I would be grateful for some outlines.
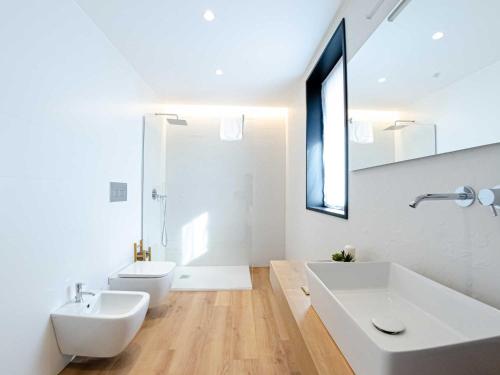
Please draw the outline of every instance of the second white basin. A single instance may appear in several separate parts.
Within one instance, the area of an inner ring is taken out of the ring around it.
[[[143,323],[149,302],[149,294],[142,292],[102,291],[97,293],[95,297],[87,297],[82,303],[69,302],[50,315],[54,326],[59,347],[63,354],[93,357],[112,357],[122,352],[134,337]]]
[[[312,305],[357,375],[392,375],[451,374],[455,375],[500,374],[500,311],[494,308],[448,288],[395,263],[381,262],[341,263],[332,262],[312,263],[306,265]],[[394,329],[400,334],[387,334]],[[379,329],[388,327],[385,333]],[[383,327],[376,328],[377,323]]]

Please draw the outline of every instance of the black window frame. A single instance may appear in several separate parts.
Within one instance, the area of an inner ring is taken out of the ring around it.
[[[348,179],[349,175],[348,162],[348,105],[347,82],[347,59],[346,52],[345,19],[342,20],[324,50],[306,82],[306,100],[307,114],[306,137],[306,209],[345,219],[348,220]],[[344,91],[345,163],[345,201],[343,214],[324,205],[324,190],[323,145],[323,119],[322,84],[336,65],[343,58]],[[317,147],[318,143],[322,147]]]

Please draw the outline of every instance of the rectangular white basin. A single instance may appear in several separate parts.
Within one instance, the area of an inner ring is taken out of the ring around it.
[[[143,323],[149,304],[149,294],[142,292],[102,291],[97,293],[95,297],[86,296],[83,302],[70,302],[64,305],[51,315],[59,347],[63,354],[93,357],[112,357],[123,351],[133,338]]]
[[[309,262],[306,267],[312,305],[357,375],[488,374],[500,374],[500,311],[494,308],[446,287],[395,263],[380,262],[339,263],[335,262]],[[404,331],[398,334],[383,333],[373,325],[372,318],[394,318],[404,326]]]

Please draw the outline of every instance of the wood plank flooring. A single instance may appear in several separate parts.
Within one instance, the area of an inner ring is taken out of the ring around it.
[[[254,289],[247,291],[192,292],[171,292],[164,306],[149,311],[143,326],[132,342],[121,355],[110,359],[96,359],[78,358],[67,366],[60,374],[66,375],[123,375],[136,374],[147,375],[151,374],[200,375],[220,374],[229,375],[252,374],[261,375],[284,374],[301,374],[294,357],[290,341],[269,281],[269,268],[253,268],[252,272]]]

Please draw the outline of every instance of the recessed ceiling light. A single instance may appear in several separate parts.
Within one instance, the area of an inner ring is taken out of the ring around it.
[[[378,79],[378,82],[380,83],[384,83],[388,80],[384,77],[382,77]]]
[[[438,40],[443,38],[444,37],[444,33],[440,31],[437,32],[435,32],[432,36],[433,41],[434,40]]]
[[[215,18],[215,14],[212,10],[208,9],[203,13],[203,17],[206,21],[210,22],[214,20]]]
[[[222,69],[216,69],[215,74],[219,76],[223,75],[224,74]]]

